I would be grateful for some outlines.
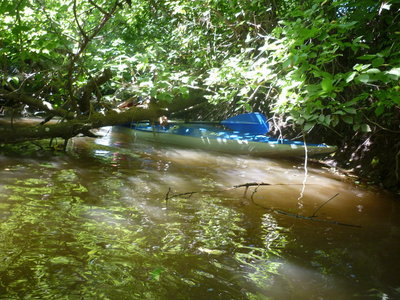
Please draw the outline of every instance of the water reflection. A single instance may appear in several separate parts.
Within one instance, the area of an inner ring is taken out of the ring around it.
[[[70,145],[69,156],[19,159],[1,158],[0,163],[0,262],[0,294],[2,299],[82,298],[97,299],[252,299],[350,299],[354,297],[383,298],[384,294],[394,298],[399,296],[398,255],[400,249],[399,204],[377,192],[365,190],[344,181],[343,176],[317,166],[311,166],[303,199],[304,206],[299,210],[297,201],[304,173],[299,161],[281,161],[165,147],[135,141],[128,130],[104,128],[104,137],[94,140],[78,138]],[[362,225],[361,229],[299,219],[277,213],[277,209],[308,216],[335,193],[340,194],[317,212],[319,218]],[[250,182],[266,182],[272,185],[244,188],[230,189],[235,185]],[[166,197],[169,190],[173,194],[197,192],[190,196]]]

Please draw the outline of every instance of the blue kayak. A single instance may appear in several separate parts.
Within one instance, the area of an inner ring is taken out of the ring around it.
[[[301,141],[296,141],[285,139],[278,139],[270,137],[264,134],[260,134],[252,132],[242,132],[245,131],[252,131],[241,128],[237,130],[228,124],[223,125],[204,123],[173,123],[166,126],[158,125],[153,125],[148,122],[132,123],[128,126],[133,130],[134,135],[139,139],[152,142],[206,150],[216,151],[237,154],[248,154],[267,157],[283,157],[304,156],[306,148],[308,155],[327,154],[336,151],[336,147],[323,144],[305,144]]]

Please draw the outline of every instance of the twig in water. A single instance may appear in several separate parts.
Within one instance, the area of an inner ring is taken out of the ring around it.
[[[317,219],[313,217],[308,217],[300,215],[287,212],[279,210],[274,210],[278,213],[293,217],[303,219],[317,222],[321,222],[338,225],[352,227],[360,228],[363,226],[338,222],[338,221],[325,220],[321,219]]]
[[[287,183],[289,184],[281,183],[273,184],[261,182],[260,183],[254,182],[249,182],[251,183],[246,183],[233,186],[233,187],[218,191],[219,190],[213,190],[195,191],[176,194],[171,193],[172,189],[169,187],[168,191],[165,197],[166,206],[168,204],[168,200],[174,198],[178,197],[187,196],[187,198],[190,198],[193,194],[204,193],[218,193],[222,191],[226,191],[243,187],[245,187],[245,189],[243,197],[246,198],[247,192],[249,188],[250,187],[254,186],[256,187],[252,193],[251,195],[251,199],[254,204],[254,195],[258,190],[259,187],[263,186],[294,185],[304,185],[304,183],[298,184],[300,183]],[[312,184],[307,184],[310,185]]]
[[[242,187],[245,187],[245,192],[244,190],[243,198],[246,198],[246,195],[249,187],[254,186],[258,187],[257,188],[257,190],[260,185],[265,186],[272,185],[268,183],[267,183],[260,182],[262,183],[253,182],[251,183],[247,183],[233,186],[234,187],[227,189],[234,189]],[[255,189],[251,197],[253,197],[253,196],[256,191]]]
[[[171,191],[171,187],[169,187],[168,191],[165,197],[166,208],[167,206],[168,208],[168,205],[169,195]]]
[[[243,198],[246,198],[247,192],[249,188],[247,185],[244,191]]]
[[[251,186],[263,186],[272,185],[268,183],[264,183],[262,182],[260,183],[254,182],[252,183],[247,183],[233,186],[233,188],[247,187],[247,188]]]
[[[169,199],[177,197],[185,196],[189,196],[186,198],[189,198],[194,194],[199,192],[187,192],[185,193],[175,194],[169,197]]]
[[[218,193],[222,191],[226,191],[243,187],[245,187],[245,189],[243,197],[245,198],[249,187],[255,186],[256,188],[253,192],[251,198],[257,191],[257,190],[260,186],[264,186],[293,185],[304,185],[304,183],[286,183],[288,184],[282,183],[272,184],[268,183],[260,182],[262,183],[252,182],[249,183],[246,183],[233,186],[233,187],[222,190],[221,191],[215,190],[195,191],[176,194],[170,195],[171,191],[170,187],[166,195],[166,201],[173,198],[183,196],[188,196],[189,199],[193,194],[202,193]],[[307,184],[310,185],[312,184]]]
[[[256,203],[254,201],[254,196],[260,186],[259,184],[254,190],[252,194],[251,195],[251,199],[252,203]]]
[[[190,192],[175,194],[170,194],[172,190],[169,186],[169,189],[166,195],[165,200],[166,202],[170,199],[178,197],[187,196],[187,198],[189,198],[194,194],[199,193],[201,192]],[[216,192],[214,191],[201,191],[204,192]]]
[[[325,205],[339,195],[339,193],[337,193],[317,208],[314,212],[310,217],[311,218],[317,217],[316,216],[316,214],[318,211],[319,210]]]

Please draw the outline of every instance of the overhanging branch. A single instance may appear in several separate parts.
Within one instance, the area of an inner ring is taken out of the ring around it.
[[[0,89],[0,97],[1,97],[7,100],[11,101],[16,104],[18,103],[22,103],[28,105],[29,107],[48,112],[54,115],[62,117],[68,119],[72,119],[75,115],[64,109],[60,108],[50,108],[46,105],[43,102],[43,101],[19,92],[10,92],[6,90],[2,89]]]

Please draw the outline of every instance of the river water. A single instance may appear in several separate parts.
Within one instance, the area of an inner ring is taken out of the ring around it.
[[[400,207],[398,202],[382,191],[366,189],[332,169],[308,162],[306,175],[303,160],[281,160],[229,155],[156,145],[135,140],[128,128],[104,128],[100,131],[104,136],[98,139],[76,138],[69,146],[67,155],[49,155],[39,150],[31,155],[0,155],[0,299],[400,299]]]

